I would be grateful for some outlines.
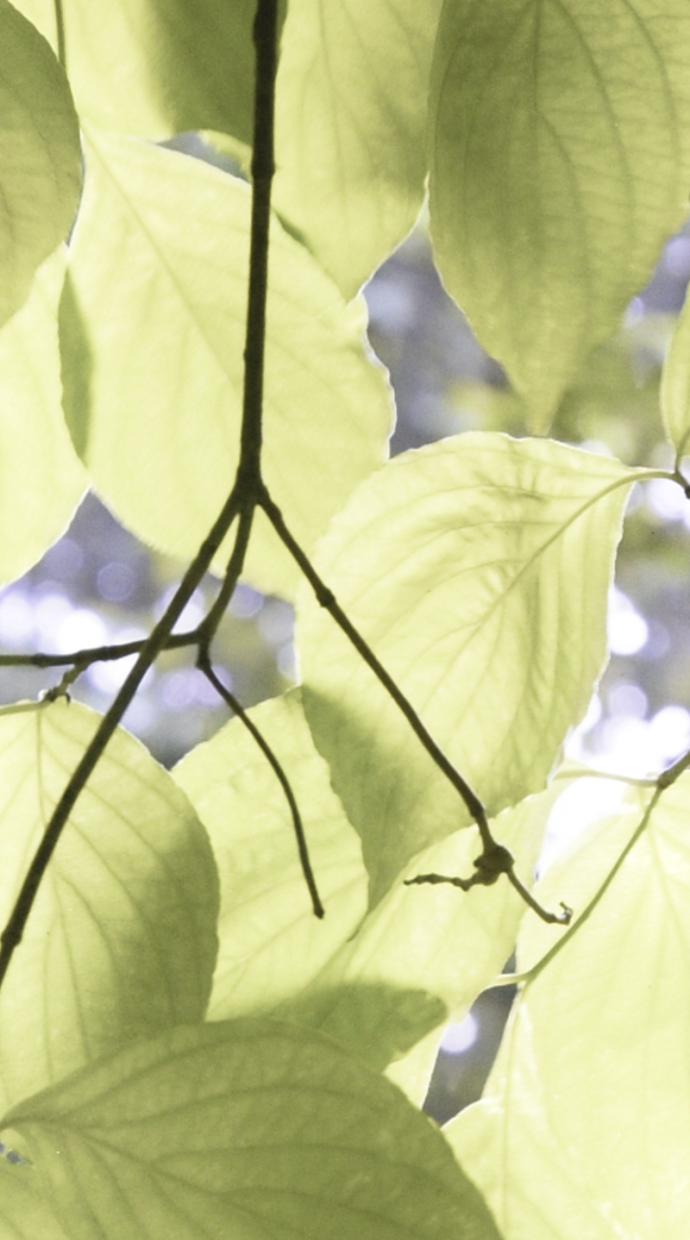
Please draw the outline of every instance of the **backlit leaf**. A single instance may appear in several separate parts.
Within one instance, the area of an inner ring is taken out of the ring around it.
[[[690,1079],[688,1075],[687,1032],[690,1015],[690,849],[687,826],[690,803],[690,776],[684,775],[663,797],[599,904],[545,968],[525,987],[483,1101],[447,1129],[468,1172],[487,1193],[506,1240],[576,1240],[634,1236],[640,1240],[684,1240],[690,1208],[687,1150],[690,1146]],[[545,900],[564,890],[577,911],[583,908],[638,827],[650,791],[629,794],[630,807],[611,821],[598,822],[572,857],[554,867],[538,890]],[[541,926],[525,922],[519,946],[519,966],[525,968],[541,958],[550,944]]]
[[[352,296],[411,228],[421,207],[426,169],[425,130],[429,71],[441,0],[376,0],[350,0],[345,4],[325,4],[320,0],[291,0],[283,37],[277,85],[277,171],[274,202],[300,232],[346,296]]]
[[[7,0],[0,0],[0,46],[3,50],[0,77],[0,324],[4,323],[26,299],[36,268],[65,240],[77,208],[81,180],[78,124],[66,78],[47,43]]]
[[[67,411],[74,438],[101,495],[138,536],[180,557],[193,556],[228,494],[236,471],[241,406],[250,198],[247,185],[192,158],[130,140],[101,135],[89,145],[85,199],[74,241],[69,300],[63,300],[62,331]],[[275,499],[282,505],[298,539],[310,547],[357,482],[383,460],[392,419],[391,401],[383,370],[365,353],[363,304],[348,306],[313,259],[272,221],[267,351],[264,472]],[[258,518],[246,573],[263,588],[279,591],[295,579],[295,571],[271,530]],[[215,568],[224,572],[227,550],[218,555]]]
[[[317,566],[343,608],[420,715],[429,730],[493,814],[543,786],[569,728],[582,717],[605,659],[607,596],[624,503],[635,473],[614,460],[542,440],[513,440],[498,434],[467,434],[397,458],[360,487],[319,548]],[[468,812],[381,686],[328,615],[305,590],[299,608],[298,640],[304,669],[306,711],[317,745],[331,767],[335,788],[361,837],[375,903],[414,852],[469,822]]]
[[[256,0],[235,0],[225,5],[213,0],[155,0],[120,0],[108,9],[106,21],[102,8],[91,0],[61,0],[64,51],[70,82],[81,118],[104,128],[161,139],[193,128],[216,128],[233,134],[244,142],[251,143],[254,69],[254,52],[251,36]],[[17,0],[16,7],[30,19],[57,50],[58,36],[54,5],[42,0]]]
[[[405,887],[399,882],[375,912],[364,919],[367,883],[358,839],[329,783],[329,770],[314,746],[303,716],[298,692],[256,707],[250,715],[285,766],[304,819],[312,864],[327,914],[322,922],[314,918],[298,860],[287,806],[272,770],[238,720],[231,723],[181,761],[174,773],[207,828],[215,851],[221,882],[220,947],[209,1014],[213,1020],[258,1013],[276,1014],[328,1032],[379,1070],[400,1057],[449,1016],[463,1016],[479,992],[499,973],[513,946],[517,926],[525,907],[507,883],[465,895],[451,888]],[[494,825],[498,838],[514,851],[522,873],[529,879],[544,828],[552,794],[548,792],[504,813]],[[407,869],[469,875],[479,847],[473,831],[462,831],[415,860]]]
[[[36,1170],[27,1165],[13,1166],[0,1157],[0,1223],[3,1240],[67,1240],[66,1235],[43,1194]]]
[[[0,1095],[3,1105],[19,1100],[130,1039],[174,1023],[202,1019],[208,999],[216,949],[217,876],[206,837],[186,798],[140,744],[123,731],[117,731],[78,800],[43,881],[22,942],[17,949],[0,996]],[[100,719],[84,706],[59,700],[51,704],[6,708],[0,715],[0,825],[3,863],[0,887],[0,922],[5,925],[28,864],[58,798]]]
[[[58,250],[38,271],[28,300],[0,330],[0,581],[5,583],[21,576],[62,532],[68,522],[84,488],[84,474],[66,431],[61,406],[60,364],[58,346],[57,309],[64,272],[64,253]]]
[[[500,1240],[482,1200],[454,1163],[441,1135],[390,1083],[368,1071],[325,1038],[273,1022],[241,1021],[177,1028],[124,1049],[19,1106],[7,1119],[26,1138],[54,1193],[56,1204],[73,1240],[123,1240],[124,1236],[145,1235],[148,1240],[198,1240],[199,1236],[253,1240],[280,1235],[302,1240],[421,1240]]]
[[[685,1],[613,0],[601,6],[586,0],[511,0],[498,5],[475,0],[445,0],[432,71],[431,176],[431,222],[436,254],[448,289],[466,311],[483,345],[505,365],[513,382],[527,400],[535,429],[547,426],[561,394],[589,349],[612,333],[629,298],[649,279],[663,241],[679,227],[687,213],[690,175],[690,22]]]

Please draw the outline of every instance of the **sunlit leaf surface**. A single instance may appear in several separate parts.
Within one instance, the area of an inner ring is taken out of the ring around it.
[[[239,722],[234,721],[186,757],[174,772],[209,832],[218,863],[221,885],[220,949],[209,1013],[214,1020],[243,1014],[276,1013],[326,1031],[380,1069],[400,1057],[451,1014],[463,1016],[479,992],[497,975],[510,953],[524,905],[507,884],[466,895],[451,888],[405,887],[399,882],[377,910],[365,920],[366,880],[358,839],[330,785],[327,765],[314,748],[297,692],[254,708],[250,715],[285,766],[303,815],[312,863],[327,914],[322,922],[314,917],[297,857],[288,810],[273,772]],[[495,823],[496,835],[514,851],[524,875],[529,878],[544,828],[552,794],[545,794],[503,814]],[[435,871],[468,875],[480,847],[473,832],[463,831],[415,860],[408,872]]]
[[[65,76],[48,45],[29,22],[25,20],[7,0],[0,0],[0,41],[2,64],[0,71],[0,325],[26,300],[36,268],[65,240],[77,208],[81,179],[78,122]]]
[[[576,1240],[634,1236],[642,1240],[685,1240],[690,1207],[687,1152],[690,1147],[690,1078],[688,1072],[687,1034],[690,1017],[690,849],[687,826],[690,809],[690,778],[686,775],[664,795],[599,905],[523,993],[483,1100],[447,1129],[467,1170],[487,1194],[506,1240]],[[551,899],[557,891],[581,911],[640,822],[649,791],[630,797],[631,807],[613,820],[597,823],[573,857],[556,866],[540,886],[542,898]],[[526,922],[519,946],[519,966],[528,968],[549,946],[544,928]]]
[[[21,1105],[7,1120],[25,1137],[54,1192],[56,1204],[73,1240],[118,1240],[142,1234],[149,1240],[198,1240],[199,1235],[254,1240],[280,1235],[302,1240],[442,1240],[499,1240],[498,1233],[478,1194],[462,1176],[440,1134],[397,1090],[318,1035],[272,1022],[245,1021],[178,1028],[131,1046]]]
[[[502,435],[467,434],[397,458],[360,487],[319,548],[317,566],[345,610],[450,757],[492,813],[543,787],[568,729],[583,715],[605,658],[607,596],[623,508],[634,473],[616,461],[551,442],[510,439]],[[318,607],[304,588],[299,609],[298,641],[304,670],[306,711],[317,745],[331,766],[334,786],[361,838],[375,903],[414,852],[468,823],[468,812],[373,675],[324,610]]]
[[[505,365],[513,382],[527,399],[535,429],[547,425],[560,396],[586,352],[613,332],[628,299],[649,280],[663,241],[679,227],[687,214],[690,173],[690,22],[685,1],[612,0],[604,5],[584,0],[510,0],[499,5],[476,0],[446,0],[432,69],[431,176],[431,221],[436,254],[448,289],[467,313],[483,345]]]
[[[4,583],[19,578],[63,531],[84,489],[84,474],[66,431],[61,406],[60,360],[58,346],[57,309],[64,272],[64,255],[60,250],[38,271],[28,300],[0,330],[0,582]]]
[[[137,535],[179,557],[193,556],[230,490],[237,465],[242,385],[250,199],[247,185],[193,159],[132,140],[100,135],[89,144],[85,200],[74,242],[70,295],[63,300],[62,336],[68,416],[76,442],[99,492]],[[384,372],[365,351],[362,303],[348,305],[306,251],[272,222],[268,319],[264,469],[267,482],[298,538],[309,548],[359,480],[383,461],[392,419],[391,400]],[[295,571],[273,535],[259,519],[248,561],[248,575],[263,588],[280,591],[295,579]],[[220,552],[215,567],[223,572],[228,552]]]
[[[217,879],[207,839],[189,804],[167,774],[133,738],[121,730],[114,736],[74,809],[41,886],[21,944],[17,949],[0,996],[0,1096],[4,1105],[28,1095],[130,1039],[177,1022],[202,1019],[208,998],[216,950]],[[0,920],[4,926],[27,867],[60,793],[95,730],[99,717],[81,705],[60,701],[48,705],[7,708],[0,715],[0,814],[3,862],[0,889]]]
[[[107,21],[102,8],[91,0],[61,0],[64,52],[70,82],[81,118],[105,128],[159,139],[199,128],[216,128],[251,143],[254,69],[254,54],[251,35],[256,0],[233,0],[229,5],[212,0],[155,0],[121,0],[107,9]],[[36,25],[57,51],[59,45],[55,5],[44,0],[17,0],[16,7]]]
[[[0,1223],[3,1240],[67,1240],[67,1237],[37,1182],[37,1171],[28,1165],[13,1166],[0,1157]]]
[[[352,296],[412,227],[421,205],[426,170],[425,133],[429,70],[441,0],[376,0],[353,0],[335,5],[318,0],[291,0],[283,36],[277,87],[277,171],[274,203],[295,225],[346,296]]]

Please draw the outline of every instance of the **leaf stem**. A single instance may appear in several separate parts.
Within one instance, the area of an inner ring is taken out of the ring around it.
[[[285,770],[264,736],[238,700],[222,682],[215,672],[205,651],[200,650],[197,662],[197,667],[212,685],[219,695],[234,712],[251,735],[271,766],[281,786],[290,811],[300,861],[305,881],[311,898],[313,911],[316,917],[321,918],[325,917],[325,909],[320,898],[313,869],[310,860],[302,818],[295,796]]]

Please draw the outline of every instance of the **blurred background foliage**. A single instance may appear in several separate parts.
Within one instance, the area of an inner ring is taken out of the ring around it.
[[[568,747],[572,757],[619,772],[639,774],[660,769],[690,744],[690,632],[687,625],[690,549],[690,507],[678,488],[661,481],[637,488],[630,505],[611,604],[611,661],[584,721]],[[517,436],[529,433],[529,412],[508,387],[500,367],[482,351],[459,309],[446,296],[432,261],[424,219],[397,253],[377,272],[367,289],[372,347],[391,372],[399,416],[391,450],[396,453],[469,429],[501,430]],[[181,563],[142,547],[91,494],[85,499],[64,536],[25,577],[0,593],[0,647],[4,652],[65,651],[144,636],[168,600],[179,577]],[[686,232],[669,241],[650,285],[633,300],[616,337],[594,352],[561,403],[551,434],[558,439],[613,453],[632,464],[672,466],[672,453],[663,440],[658,404],[660,368],[690,274],[690,234]],[[240,584],[216,640],[213,654],[235,693],[246,706],[283,692],[294,682],[293,619],[290,605]],[[166,653],[148,676],[124,723],[168,766],[226,721],[226,708],[183,651]],[[466,1021],[446,1033],[427,1103],[430,1113],[444,1120],[477,1096],[496,1050],[512,994],[504,989],[486,992]],[[74,696],[105,711],[131,660],[93,665],[75,685]],[[59,673],[3,668],[0,696],[4,702],[35,696],[59,681]],[[209,578],[195,594],[178,628],[193,627],[213,597],[215,583]],[[209,152],[191,138],[173,144],[196,154]]]

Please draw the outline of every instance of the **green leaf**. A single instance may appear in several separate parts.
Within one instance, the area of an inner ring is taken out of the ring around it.
[[[465,895],[451,888],[405,887],[400,883],[365,921],[366,881],[359,842],[330,786],[328,767],[315,749],[303,715],[299,693],[294,692],[253,709],[250,716],[285,766],[304,820],[311,860],[327,913],[322,923],[314,918],[298,860],[288,810],[274,774],[239,720],[232,722],[180,762],[174,773],[208,830],[216,856],[221,882],[220,948],[209,1013],[213,1020],[249,1014],[277,1014],[327,1032],[378,1069],[385,1068],[452,1015],[463,1016],[477,995],[499,973],[513,947],[517,925],[526,907],[507,883]],[[514,851],[522,873],[528,878],[535,860],[553,793],[547,793],[501,815],[494,825],[498,838]],[[409,873],[431,870],[469,875],[480,846],[473,831],[462,831],[416,860]]]
[[[78,205],[81,177],[78,123],[66,78],[46,42],[7,0],[0,0],[0,44],[2,51],[0,89],[0,324],[4,323],[26,300],[36,268],[65,240]]]
[[[253,1240],[277,1235],[303,1240],[448,1240],[500,1240],[483,1202],[456,1166],[439,1132],[386,1081],[369,1072],[326,1039],[278,1023],[245,1021],[178,1028],[139,1042],[21,1105],[6,1119],[24,1135],[53,1190],[60,1215],[75,1240],[117,1240],[144,1233],[148,1240],[198,1240],[199,1235]]]
[[[119,516],[138,536],[178,557],[193,556],[228,494],[236,471],[241,407],[250,197],[247,185],[196,160],[128,139],[91,135],[83,209],[75,235],[71,272],[71,300],[63,303],[62,332],[68,421],[98,490]],[[393,414],[386,379],[365,349],[363,302],[348,306],[311,257],[272,220],[267,352],[264,463],[266,480],[300,541],[309,548],[356,484],[383,460]],[[268,591],[286,590],[297,574],[266,522],[258,517],[246,574]],[[227,547],[214,561],[217,571],[225,571]]]
[[[432,71],[431,136],[431,226],[437,258],[448,289],[466,311],[483,345],[505,365],[513,382],[528,401],[535,430],[546,428],[565,387],[588,350],[613,332],[629,297],[648,280],[664,240],[680,226],[687,213],[690,172],[690,97],[686,89],[690,63],[690,28],[685,1],[612,0],[603,7],[584,0],[510,0],[500,5],[464,0],[445,0]]]
[[[321,544],[316,565],[347,614],[411,702],[430,731],[493,814],[543,786],[567,732],[584,713],[605,658],[607,597],[624,502],[636,474],[615,460],[543,440],[512,440],[499,434],[467,434],[397,458],[360,487]],[[423,847],[468,823],[469,813],[374,676],[331,619],[304,590],[299,608],[298,640],[305,680],[305,710],[317,744],[331,767],[334,786],[362,840],[374,904],[383,895],[406,861]]]
[[[256,0],[234,0],[229,4],[218,4],[216,0],[155,0],[121,0],[105,12],[90,0],[61,0],[66,64],[80,117],[103,128],[160,139],[185,131],[209,127],[232,133],[244,142],[251,143],[253,102],[254,54],[251,36]],[[16,5],[58,49],[58,38],[54,7],[45,0],[18,0]]]
[[[661,411],[666,435],[675,449],[678,462],[690,451],[688,444],[690,437],[690,302],[687,298],[674,330],[663,368],[660,395]]]
[[[202,1019],[208,998],[216,950],[217,878],[206,836],[181,791],[138,742],[121,730],[116,733],[77,802],[51,862],[0,995],[0,1098],[4,1106],[30,1094],[130,1039],[185,1020]],[[0,924],[5,925],[32,856],[56,802],[98,724],[99,715],[73,702],[58,701],[48,705],[7,708],[0,715],[0,818],[3,836],[3,866],[0,887]]]
[[[690,1144],[690,1082],[687,1070],[687,1034],[690,1011],[690,853],[687,826],[690,809],[690,777],[686,774],[666,792],[599,903],[539,974],[524,989],[482,1103],[447,1130],[466,1169],[488,1195],[506,1239],[610,1240],[611,1236],[634,1236],[640,1240],[685,1240],[690,1204],[686,1154]],[[552,899],[557,890],[580,912],[638,829],[650,789],[629,794],[629,808],[611,820],[597,823],[572,857],[554,867],[538,890],[541,898]],[[542,928],[526,921],[517,952],[521,969],[541,959],[550,944]]]
[[[14,316],[0,328],[0,391],[4,412],[0,422],[0,582],[5,583],[20,577],[64,530],[84,490],[84,475],[65,428],[62,412],[57,323],[57,308],[64,275],[64,253],[60,249],[37,272],[28,300]]]
[[[344,4],[322,4],[320,0],[290,0],[278,73],[276,114],[278,163],[274,192],[275,205],[296,227],[346,296],[352,296],[410,230],[421,207],[426,170],[425,135],[429,72],[441,0],[379,0],[374,4],[361,0]]]
[[[0,1222],[3,1240],[48,1240],[67,1240],[67,1236],[42,1193],[36,1170],[28,1165],[12,1166],[0,1157]]]

